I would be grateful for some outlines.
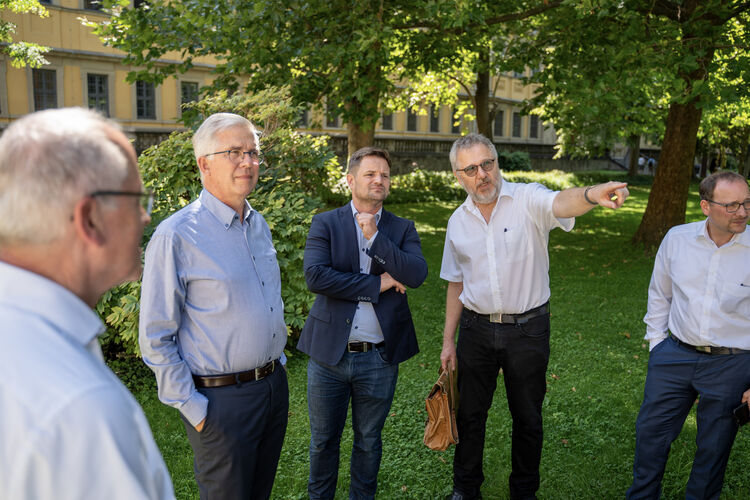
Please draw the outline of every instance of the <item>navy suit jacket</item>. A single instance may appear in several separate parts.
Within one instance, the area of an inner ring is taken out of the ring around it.
[[[418,353],[416,334],[406,296],[392,289],[380,293],[380,274],[387,272],[395,279],[409,288],[416,288],[423,283],[427,275],[427,264],[422,254],[420,241],[413,222],[396,216],[383,209],[378,225],[378,232],[368,253],[372,260],[370,274],[360,273],[359,253],[355,222],[350,204],[343,207],[314,216],[308,234],[304,256],[304,271],[308,288],[317,295],[301,334],[297,347],[317,361],[330,365],[338,364],[345,351],[358,301],[371,302],[381,327],[386,345],[386,358],[391,363],[399,363]]]

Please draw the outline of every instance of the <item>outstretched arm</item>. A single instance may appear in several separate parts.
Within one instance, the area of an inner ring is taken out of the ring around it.
[[[606,183],[587,187],[586,188],[580,187],[565,189],[557,194],[553,203],[553,213],[555,217],[560,218],[576,217],[586,213],[598,205],[604,207],[612,209],[617,209],[621,207],[629,194],[626,183],[611,181]]]

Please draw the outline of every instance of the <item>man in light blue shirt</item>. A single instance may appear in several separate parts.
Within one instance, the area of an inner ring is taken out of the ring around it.
[[[92,309],[104,291],[126,280],[138,279],[141,270],[140,243],[144,226],[149,222],[151,195],[143,192],[133,147],[115,124],[90,111],[78,108],[49,110],[29,115],[14,122],[0,138],[0,317],[3,347],[0,351],[0,498],[17,500],[144,499],[174,499],[170,477],[140,406],[104,362],[97,336],[105,332],[103,323]]]
[[[268,225],[260,214],[245,200],[257,183],[261,161],[256,128],[247,120],[235,114],[217,113],[205,120],[192,139],[204,189],[197,200],[160,223],[147,247],[142,290],[139,339],[144,360],[156,375],[160,401],[180,410],[194,454],[194,467],[201,498],[242,499],[269,499],[288,420],[288,389],[286,375],[281,363],[287,336],[280,290],[280,272]]]

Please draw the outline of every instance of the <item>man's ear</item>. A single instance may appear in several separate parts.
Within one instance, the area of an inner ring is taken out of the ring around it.
[[[208,160],[206,157],[202,156],[197,159],[198,166],[200,171],[203,176],[209,175],[210,171]]]
[[[709,215],[709,202],[706,200],[700,200],[700,206],[704,215],[707,216]]]
[[[72,219],[72,223],[77,236],[84,242],[98,246],[103,245],[105,240],[103,218],[102,220],[100,207],[93,197],[88,196],[79,200],[74,207]]]
[[[352,188],[352,185],[354,180],[354,176],[352,174],[348,173],[347,172],[346,179],[347,183],[351,191]]]

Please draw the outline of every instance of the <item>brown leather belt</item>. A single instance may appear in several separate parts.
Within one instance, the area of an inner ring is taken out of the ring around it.
[[[207,376],[193,375],[193,380],[196,387],[203,388],[212,388],[239,384],[263,379],[272,373],[278,360],[274,360],[263,366],[252,370],[228,374]]]
[[[738,354],[750,353],[750,350],[745,350],[737,348],[724,347],[712,346],[695,346],[684,342],[678,338],[674,335],[671,335],[680,345],[704,354],[715,355]]]
[[[464,307],[464,310],[491,323],[516,324],[526,324],[529,320],[549,313],[549,302],[546,303],[522,313],[514,314],[497,313],[491,314],[481,314]]]
[[[370,342],[356,341],[354,342],[348,342],[347,347],[347,352],[354,353],[360,353],[367,352],[380,347],[386,343],[382,342],[375,344]]]

